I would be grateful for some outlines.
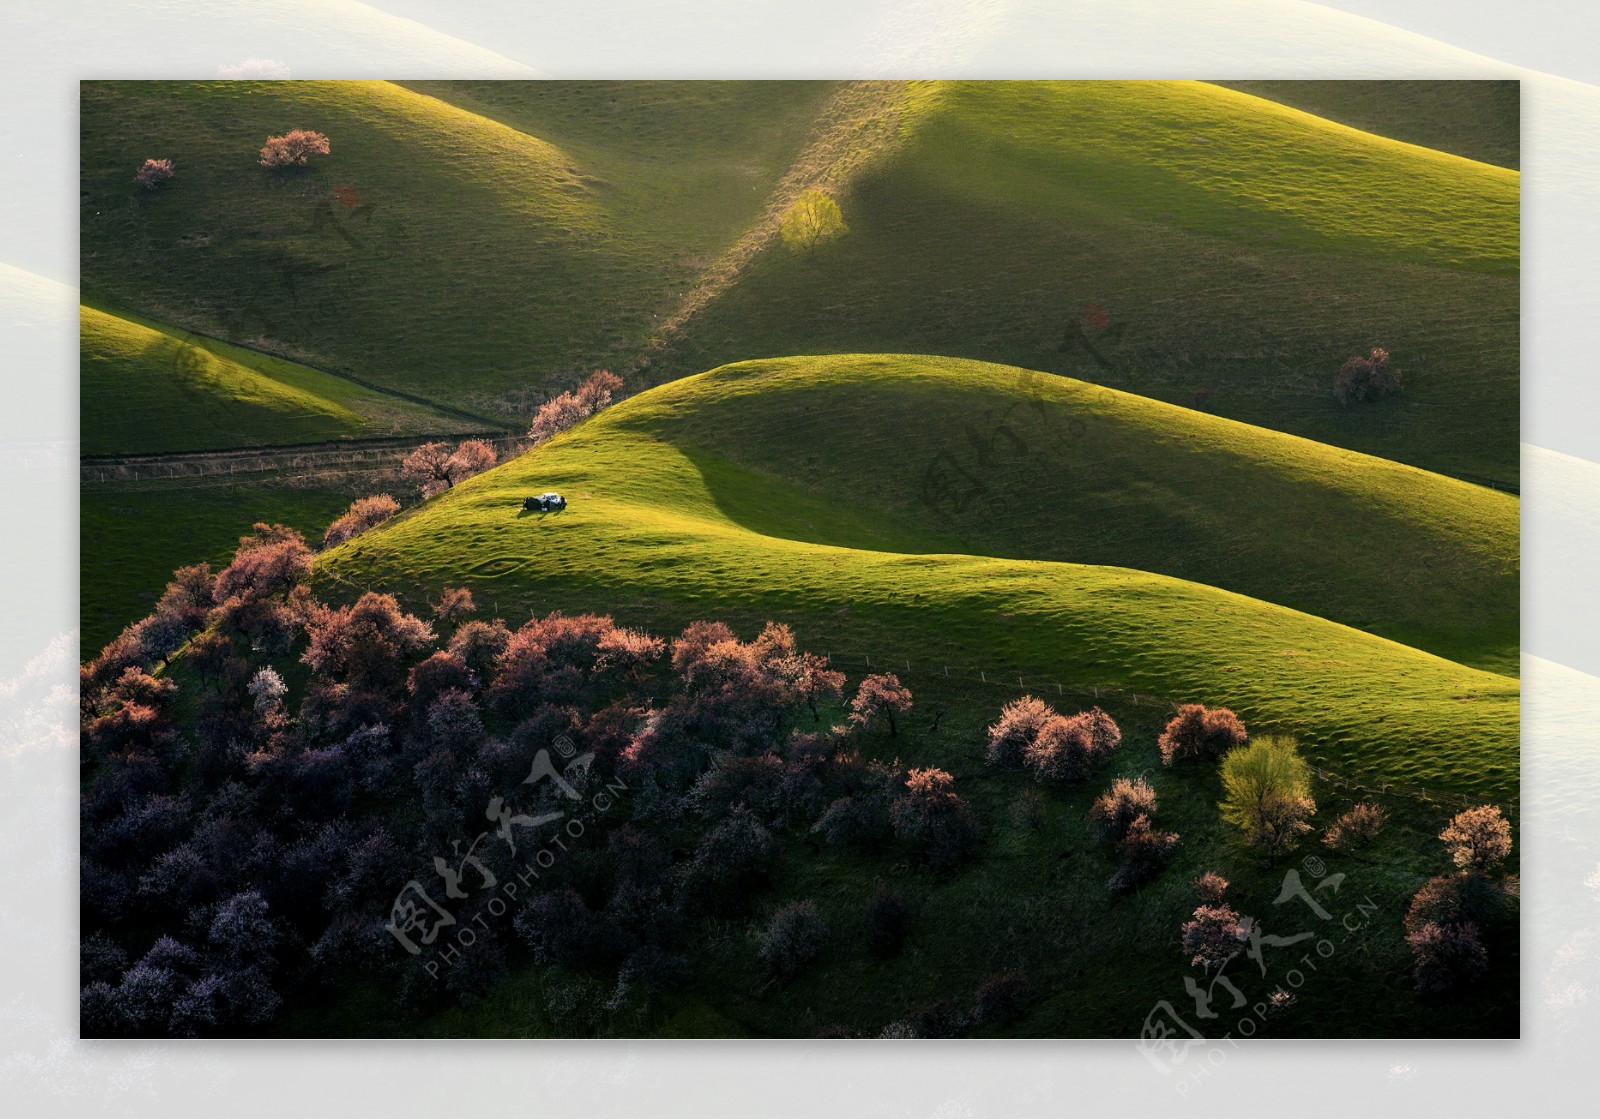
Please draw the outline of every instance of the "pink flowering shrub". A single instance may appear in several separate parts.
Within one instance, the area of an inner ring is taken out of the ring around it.
[[[307,165],[311,156],[330,154],[330,143],[327,136],[310,130],[295,129],[282,136],[270,136],[259,154],[259,164],[264,168],[273,169]]]
[[[175,169],[173,161],[169,159],[153,159],[146,159],[136,175],[136,183],[148,190],[156,190],[175,176]]]
[[[492,446],[483,440],[465,440],[454,448],[441,441],[429,442],[417,448],[402,461],[401,474],[416,485],[424,498],[430,498],[495,465],[498,457]]]
[[[575,390],[563,393],[542,405],[532,421],[528,434],[533,443],[542,443],[571,428],[581,421],[608,406],[622,386],[621,378],[605,370],[597,370]]]
[[[1389,352],[1381,347],[1372,349],[1367,357],[1356,356],[1347,360],[1336,375],[1333,392],[1341,404],[1377,399],[1397,391],[1400,385],[1400,375],[1391,365]]]
[[[893,673],[871,675],[863,679],[851,704],[850,723],[858,728],[870,729],[882,721],[886,723],[891,737],[897,736],[896,714],[908,714],[912,707],[912,694]]]
[[[330,524],[324,535],[324,548],[330,548],[342,543],[382,523],[399,511],[399,503],[388,494],[378,494],[358,499],[352,503],[348,511]]]

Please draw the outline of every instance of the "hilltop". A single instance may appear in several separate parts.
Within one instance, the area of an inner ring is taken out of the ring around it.
[[[464,582],[507,618],[552,607],[605,610],[667,630],[713,613],[739,623],[772,617],[792,624],[801,639],[895,660],[979,666],[990,674],[1228,704],[1253,721],[1296,730],[1343,765],[1371,777],[1504,798],[1516,784],[1517,682],[1295,609],[1214,586],[1123,566],[1024,557],[1071,554],[1073,518],[1098,516],[1093,502],[1077,514],[1062,510],[1063,532],[1030,539],[1006,516],[992,530],[994,543],[1010,537],[1009,556],[973,555],[936,514],[905,505],[904,447],[891,440],[857,444],[848,424],[808,432],[816,460],[837,460],[835,482],[804,486],[761,467],[753,434],[798,415],[784,377],[824,377],[832,394],[893,394],[897,416],[953,403],[967,416],[1016,402],[984,386],[1018,380],[1020,371],[918,358],[859,358],[734,366],[641,395],[321,558],[323,576],[381,585],[418,598]],[[1272,509],[1319,502],[1331,510],[1350,505],[1350,470],[1366,469],[1377,495],[1361,519],[1336,527],[1375,559],[1398,549],[1436,549],[1457,515],[1490,527],[1505,516],[1496,496],[1446,480],[1410,479],[1422,492],[1410,500],[1387,464],[1317,460],[1314,449],[1253,445],[1249,430],[1203,418],[1163,454],[1211,462],[1244,481]],[[1252,531],[1247,519],[1229,541],[1231,564],[1308,596],[1346,560]],[[1182,517],[1162,515],[1159,495],[1145,495],[1152,507],[1097,547],[1126,550],[1125,566]],[[1149,441],[1151,405],[1116,395],[1096,417]],[[1047,381],[1031,388],[1050,415],[1066,416],[1092,387]],[[545,516],[522,513],[521,497],[552,487],[573,499],[567,512]],[[1061,493],[1049,487],[1016,496],[1017,509],[1052,507]],[[1053,475],[1049,464],[1035,461],[1012,476],[1017,487]],[[1357,588],[1376,589],[1377,566],[1341,576]],[[1036,453],[1071,470],[1068,446],[1057,442]],[[1496,564],[1493,542],[1463,566]],[[1399,611],[1405,588],[1379,598]]]
[[[1368,132],[1514,170],[1520,168],[1520,82],[1515,80],[1388,80],[1380,82],[1352,80],[1251,80],[1214,83],[1284,104]]]
[[[681,448],[695,460],[724,513],[747,528],[772,536],[907,553],[946,552],[1127,567],[1213,585],[1364,629],[1460,662],[1515,675],[1518,655],[1519,503],[1512,496],[1401,465],[1064,377],[978,362],[910,355],[844,355],[736,363],[641,397],[611,421]],[[720,483],[729,464],[841,509],[822,521],[805,520],[789,507],[745,503],[743,490]],[[863,513],[899,529],[862,540],[846,528]]]
[[[591,86],[587,109],[655,111],[664,141],[651,153],[624,147],[603,159],[604,141],[561,145],[398,84],[383,82],[156,82],[83,84],[83,285],[87,296],[307,364],[507,419],[523,419],[551,390],[596,365],[624,362],[687,289],[700,265],[760,209],[766,190],[794,152],[826,87],[647,85],[631,96]],[[331,137],[331,153],[308,167],[272,173],[256,165],[256,154],[267,136],[310,127]],[[132,180],[143,158],[173,158],[177,176],[159,191],[143,191]],[[532,103],[563,102],[560,88],[513,82]]]

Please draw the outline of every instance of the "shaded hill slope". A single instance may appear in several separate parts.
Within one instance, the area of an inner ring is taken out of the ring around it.
[[[899,550],[907,542],[928,543],[926,517],[873,510],[839,495],[819,497],[774,477],[680,443],[655,411],[686,412],[741,372],[721,371],[627,401],[541,448],[481,476],[320,559],[323,577],[359,580],[419,595],[465,582],[505,617],[551,607],[606,610],[665,629],[711,615],[742,623],[772,617],[791,623],[805,643],[933,663],[948,659],[1005,674],[1229,704],[1258,724],[1296,729],[1341,766],[1370,777],[1505,798],[1516,785],[1517,682],[1297,611],[1202,584],[1122,567]],[[572,507],[557,516],[524,514],[521,497],[552,487],[570,494]],[[806,526],[811,539],[789,539],[748,525]]]
[[[643,376],[658,381],[761,354],[889,351],[952,354],[1064,373],[1422,467],[1515,485],[1518,397],[1517,173],[1364,133],[1281,105],[1204,83],[959,83],[938,87],[895,155],[860,178],[842,201],[849,234],[809,256],[771,248],[730,291],[689,324]],[[1403,391],[1388,400],[1346,408],[1332,398],[1332,379],[1345,357],[1386,346],[1403,376]]]
[[[82,453],[90,456],[211,450],[429,432],[459,432],[483,427],[304,366],[209,339],[136,316],[117,315],[84,305],[80,309],[80,362]]]

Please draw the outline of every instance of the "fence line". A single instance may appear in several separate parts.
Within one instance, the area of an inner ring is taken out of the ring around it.
[[[347,474],[392,469],[410,452],[428,442],[460,440],[478,438],[494,447],[501,461],[521,449],[527,438],[502,433],[466,434],[353,443],[348,446],[293,448],[264,448],[101,459],[85,458],[80,463],[81,482],[159,481],[183,478],[218,477],[226,475],[316,471]]]
[[[1034,677],[1030,682],[1025,676],[977,670],[978,676],[972,676],[970,666],[955,667],[939,662],[929,672],[938,677],[1048,696],[1053,689],[1057,699],[1069,695],[1167,710],[1175,713],[1182,703],[1168,698],[1101,685],[1067,684],[1051,677]],[[1357,791],[1383,797],[1398,796],[1428,803],[1469,807],[1483,803],[1481,799],[1440,788],[1415,787],[1393,782],[1374,783],[1334,770],[1323,755],[1309,757],[1315,777],[1334,788]],[[870,655],[828,651],[829,665],[847,658],[859,658],[868,670],[893,671],[902,665],[908,674],[914,672],[911,661]],[[1518,802],[1514,800],[1500,806],[1510,816],[1514,816]]]
[[[1014,675],[1009,671],[992,674],[986,669],[977,669],[978,676],[970,676],[971,666],[954,666],[939,660],[927,673],[939,678],[978,684],[1010,691],[1042,693],[1047,697],[1052,689],[1058,699],[1069,695],[1142,707],[1148,707],[1176,712],[1182,702],[1149,694],[1128,691],[1104,685],[1069,684],[1050,677],[1034,677],[1031,686],[1023,673]],[[1311,770],[1317,779],[1336,789],[1354,790],[1380,797],[1401,797],[1441,806],[1456,805],[1467,808],[1483,803],[1482,799],[1439,788],[1430,789],[1391,782],[1374,784],[1337,771],[1328,765],[1325,755],[1310,756]],[[916,673],[911,659],[827,650],[824,655],[830,668],[838,668],[838,662],[858,657],[865,670],[894,672],[902,668],[909,675]],[[372,587],[345,578],[334,572],[324,570],[323,575],[356,591],[373,591]],[[1513,799],[1499,806],[1514,821],[1519,803]]]

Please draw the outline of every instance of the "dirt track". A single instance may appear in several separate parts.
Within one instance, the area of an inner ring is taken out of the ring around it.
[[[142,481],[249,474],[316,472],[365,473],[395,469],[407,453],[434,438],[423,436],[341,441],[280,447],[266,447],[206,452],[83,458],[80,462],[80,482]],[[519,450],[526,440],[500,431],[447,437],[451,439],[480,438],[491,444],[502,460]]]

